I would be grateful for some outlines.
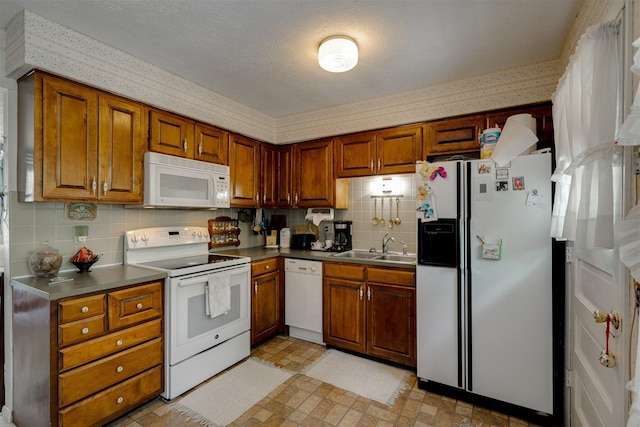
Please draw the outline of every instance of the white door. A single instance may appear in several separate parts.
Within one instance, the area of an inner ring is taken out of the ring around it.
[[[566,394],[570,400],[571,426],[625,426],[628,409],[628,394],[625,388],[628,379],[628,355],[630,326],[629,305],[629,275],[613,249],[590,249],[586,250],[576,250],[567,277],[570,293],[568,297],[568,316],[569,334],[567,338],[570,384]],[[623,167],[624,162],[612,163],[614,200],[613,220],[614,224],[622,221],[625,212],[624,193],[630,190],[622,183],[630,181],[630,177]],[[617,329],[613,322],[596,321],[593,314],[596,310],[612,318],[615,310],[620,320],[620,325]],[[610,362],[608,368],[600,358],[602,351],[606,352],[608,346],[609,360],[615,357],[615,364]],[[575,247],[580,247],[578,240]]]
[[[627,394],[625,390],[627,379],[628,349],[625,330],[629,325],[626,314],[627,299],[625,275],[613,250],[593,250],[589,251],[577,251],[571,270],[571,288],[573,292],[570,304],[570,338],[567,342],[571,349],[571,387],[568,391],[571,397],[571,426],[624,426],[627,412]],[[611,323],[608,342],[609,353],[615,355],[615,367],[604,367],[600,361],[600,354],[607,347],[606,322],[596,323],[593,314],[595,309],[608,314],[614,309],[621,317],[620,329],[616,329]]]
[[[628,393],[625,389],[629,370],[630,299],[628,270],[622,265],[615,250],[599,249],[575,250],[567,271],[567,328],[565,362],[569,371],[565,399],[565,417],[570,415],[570,420],[564,419],[570,426],[625,426],[628,410]],[[629,207],[631,174],[628,169],[630,153],[626,151],[623,162],[612,162],[613,174],[613,224],[621,222]],[[622,93],[631,94],[629,66],[631,44],[630,37],[631,21],[630,8],[625,11],[620,34],[624,48],[623,58],[626,63],[622,67],[624,87]],[[617,330],[613,325],[609,325],[610,333],[607,338],[607,322],[596,322],[593,315],[596,309],[606,315],[616,311],[620,319],[620,326]],[[622,1],[615,1],[610,4],[609,19],[622,15]],[[608,348],[609,353],[615,355],[615,365],[610,362],[609,367],[603,366],[599,355]],[[623,104],[630,105],[630,99],[622,99]],[[578,240],[574,246],[583,247]]]

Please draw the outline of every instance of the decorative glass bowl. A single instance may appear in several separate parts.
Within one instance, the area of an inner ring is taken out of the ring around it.
[[[29,266],[32,273],[35,277],[52,277],[56,276],[62,264],[62,257],[58,250],[48,245],[48,241],[46,241],[29,256]]]
[[[84,262],[76,261],[72,261],[73,264],[77,267],[79,271],[78,270],[79,273],[90,272],[90,269],[92,265],[96,263],[99,259],[99,255],[97,255],[90,261]]]

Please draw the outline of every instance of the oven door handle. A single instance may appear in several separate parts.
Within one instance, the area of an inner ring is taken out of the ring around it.
[[[179,287],[184,287],[191,286],[199,284],[207,284],[208,282],[208,275],[204,275],[196,277],[193,278],[180,280],[178,284]]]

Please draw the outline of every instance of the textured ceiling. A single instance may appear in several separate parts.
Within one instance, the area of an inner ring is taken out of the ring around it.
[[[0,0],[0,27],[4,28],[12,17],[22,9],[26,9],[194,82],[275,118],[373,98],[518,66],[558,58],[574,18],[583,0],[342,0],[338,1],[302,0]],[[344,33],[355,39],[360,47],[360,60],[355,69],[346,73],[330,74],[317,65],[317,47],[325,37]]]

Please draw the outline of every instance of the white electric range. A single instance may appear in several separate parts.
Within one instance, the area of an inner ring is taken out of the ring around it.
[[[125,263],[166,272],[165,287],[164,327],[165,335],[165,390],[162,395],[166,400],[171,400],[237,362],[250,355],[250,258],[210,253],[207,247],[210,239],[207,227],[188,227],[180,226],[148,228],[126,231],[124,247]]]

